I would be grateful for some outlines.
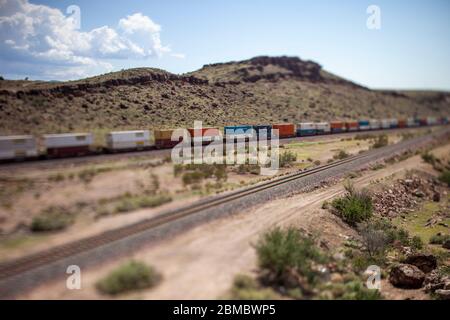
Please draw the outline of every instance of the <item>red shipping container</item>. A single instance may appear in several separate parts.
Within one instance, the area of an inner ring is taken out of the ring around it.
[[[340,121],[332,121],[334,122],[330,122],[330,125],[331,129],[343,129],[341,130],[345,129],[345,125],[344,122]]]
[[[398,119],[398,128],[406,128],[407,126],[407,121],[403,119]]]
[[[350,122],[346,122],[345,124],[348,131],[354,131],[359,129],[359,123],[356,121],[348,121]]]
[[[294,124],[287,123],[285,124],[276,124],[272,126],[273,130],[278,130],[279,132],[278,131],[279,138],[285,138],[296,137],[295,126]]]

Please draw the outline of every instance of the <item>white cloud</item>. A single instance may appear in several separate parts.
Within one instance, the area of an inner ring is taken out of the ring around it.
[[[115,28],[107,26],[100,27],[84,32],[76,29],[73,19],[64,15],[60,10],[43,5],[32,4],[25,0],[0,0],[0,72],[4,74],[26,75],[45,79],[73,79],[109,71],[113,68],[108,59],[147,59],[153,57],[159,57],[171,51],[169,47],[162,45],[160,35],[161,27],[146,16],[140,13],[134,14],[120,20]]]

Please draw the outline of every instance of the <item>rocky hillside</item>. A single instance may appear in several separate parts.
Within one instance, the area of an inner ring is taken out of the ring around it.
[[[88,130],[100,133],[112,129],[147,128],[181,126],[192,126],[194,120],[203,120],[206,125],[220,126],[243,123],[294,122],[314,120],[343,119],[444,115],[450,114],[450,92],[427,92],[377,91],[368,89],[327,72],[317,63],[289,57],[258,57],[245,61],[208,65],[197,71],[183,75],[176,75],[158,69],[144,68],[127,70],[76,81],[64,82],[44,82],[0,80],[0,134],[23,133],[40,133]]]

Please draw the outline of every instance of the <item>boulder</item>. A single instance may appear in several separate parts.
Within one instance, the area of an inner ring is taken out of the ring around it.
[[[408,256],[403,262],[406,264],[414,265],[415,266],[425,273],[429,273],[435,269],[437,268],[437,261],[436,257],[431,254],[417,253]]]
[[[401,264],[394,266],[391,270],[389,277],[389,281],[396,287],[407,289],[416,289],[421,288],[424,282],[425,277],[425,273],[423,272],[417,267],[413,265],[405,264]]]
[[[450,239],[448,239],[443,243],[442,247],[446,249],[449,249],[450,251]]]

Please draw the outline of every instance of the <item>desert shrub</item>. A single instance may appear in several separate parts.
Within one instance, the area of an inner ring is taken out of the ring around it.
[[[320,160],[316,160],[315,162],[314,160],[314,165],[319,166],[321,165],[321,161]]]
[[[187,172],[183,174],[182,179],[184,185],[198,184],[199,183],[204,179],[204,175],[200,172],[196,171],[192,172]]]
[[[131,261],[121,266],[99,281],[96,285],[97,289],[102,293],[111,295],[115,295],[129,291],[143,289],[153,287],[161,280],[161,276],[152,267],[140,262],[135,261]]]
[[[249,173],[255,175],[259,175],[261,171],[261,167],[258,165],[244,164],[240,164],[242,165],[239,165],[237,170],[239,174],[244,174]]]
[[[265,288],[261,287],[259,283],[254,279],[248,276],[244,275],[237,275],[235,278],[228,298],[232,300],[272,300],[280,298],[277,293],[270,288]]]
[[[371,168],[371,170],[375,171],[380,170],[386,168],[386,165],[381,163],[378,163],[374,165]]]
[[[40,232],[57,231],[62,230],[66,228],[74,222],[74,217],[72,213],[63,208],[57,207],[50,207],[42,212],[38,215],[34,217],[31,223],[30,229],[34,232]]]
[[[283,283],[283,280],[288,276],[289,272],[294,271],[306,278],[309,282],[313,282],[318,274],[312,268],[312,263],[322,261],[325,259],[316,246],[312,238],[304,236],[297,230],[292,228],[284,229],[276,228],[264,234],[259,240],[255,247],[257,252],[258,262],[261,269],[269,274],[269,278],[273,279],[274,281]]]
[[[421,238],[417,236],[414,236],[410,241],[410,243],[411,247],[415,250],[419,250],[423,249],[423,242]]]
[[[436,157],[432,154],[428,152],[424,153],[423,152],[422,157],[423,161],[434,166],[436,163]]]
[[[328,285],[325,289],[326,291],[331,293],[331,296],[319,296],[323,299],[346,300],[379,300],[383,298],[378,290],[371,290],[364,286],[364,284],[358,279],[357,279],[344,283],[340,283]]]
[[[444,171],[439,177],[439,180],[443,182],[444,183],[446,183],[450,188],[450,171],[448,170]]]
[[[350,156],[347,152],[343,150],[340,150],[332,157],[336,160],[340,160],[348,158]]]
[[[437,234],[435,235],[434,235],[430,238],[429,243],[432,244],[442,245],[445,242],[449,240],[450,240],[450,235],[446,234]]]
[[[361,236],[363,244],[366,250],[370,257],[374,257],[381,254],[384,254],[389,244],[389,237],[383,229],[379,228],[378,224],[371,221],[366,221],[358,225],[359,232]]]
[[[147,196],[124,196],[119,202],[116,207],[116,213],[124,213],[133,211],[144,208],[154,208],[160,206],[164,204],[172,201],[172,198],[168,195],[161,194],[163,195]]]
[[[387,135],[379,135],[375,140],[372,146],[373,149],[384,147],[388,145],[389,144],[388,137]]]
[[[293,163],[297,161],[297,154],[291,151],[287,151],[285,152],[284,152],[280,155],[279,162],[280,167],[287,167],[291,165]]]
[[[349,224],[354,226],[359,223],[368,219],[372,216],[373,210],[373,206],[371,197],[367,190],[357,191],[350,183],[345,186],[347,192],[345,196],[340,198],[334,199],[332,203],[332,206],[343,220]]]

